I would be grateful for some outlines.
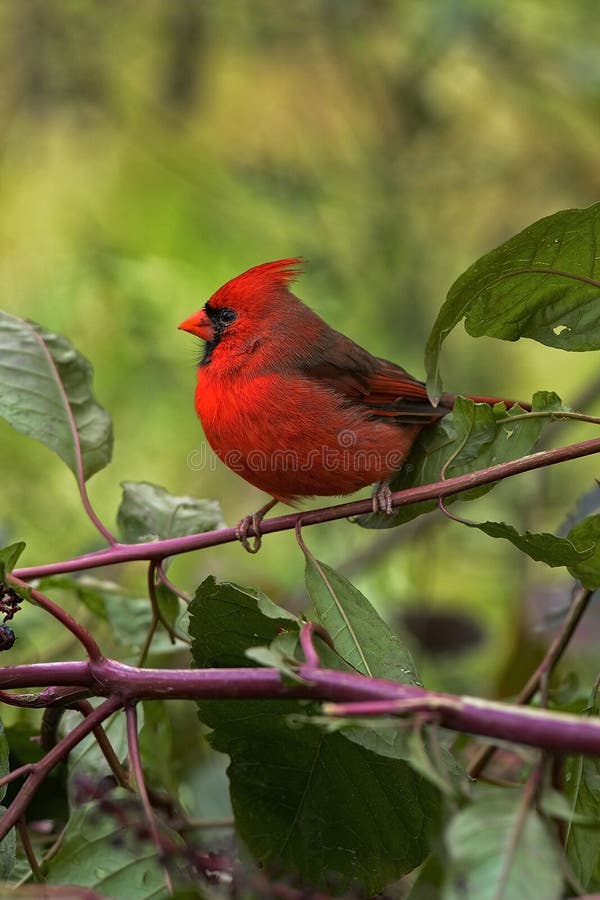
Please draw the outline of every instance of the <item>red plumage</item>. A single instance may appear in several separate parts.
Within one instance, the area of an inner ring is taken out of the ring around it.
[[[320,317],[290,292],[289,287],[300,271],[301,259],[291,258],[258,265],[226,283],[213,294],[204,307],[184,321],[179,327],[206,340],[205,354],[198,367],[195,405],[207,439],[217,455],[234,471],[272,497],[287,502],[309,496],[346,495],[374,482],[385,481],[400,467],[423,427],[449,412],[455,397],[446,394],[437,408],[430,403],[425,386],[398,365],[375,356],[326,324]]]

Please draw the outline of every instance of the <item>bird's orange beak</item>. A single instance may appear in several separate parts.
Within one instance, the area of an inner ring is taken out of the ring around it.
[[[185,320],[178,326],[178,330],[183,330],[197,336],[206,341],[210,341],[214,338],[215,332],[214,325],[204,309],[200,309]]]

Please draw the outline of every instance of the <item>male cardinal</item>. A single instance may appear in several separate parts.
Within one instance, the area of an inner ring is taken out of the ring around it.
[[[292,503],[302,497],[347,495],[376,482],[372,508],[389,514],[393,510],[388,479],[401,466],[423,427],[448,413],[456,395],[443,395],[439,407],[431,405],[424,385],[395,363],[376,357],[327,324],[288,289],[291,282],[298,276],[302,260],[290,258],[257,265],[221,286],[201,308],[178,326],[206,341],[198,368],[195,406],[209,444],[221,460],[250,483],[269,494],[273,500],[238,525],[238,536],[247,550],[255,553],[260,545],[260,520],[277,501]],[[254,548],[247,542],[250,526],[255,536]],[[496,402],[493,398],[471,397],[480,402]]]

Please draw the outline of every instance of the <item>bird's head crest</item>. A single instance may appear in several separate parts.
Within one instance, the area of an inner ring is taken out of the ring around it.
[[[201,338],[206,344],[200,363],[201,368],[212,362],[215,351],[222,341],[230,349],[238,347],[238,352],[248,353],[251,346],[255,349],[259,345],[261,334],[289,331],[291,311],[306,309],[300,300],[288,292],[288,285],[298,276],[303,261],[299,258],[288,258],[255,266],[227,282],[212,295],[203,307],[181,323],[179,328]],[[228,358],[221,348],[218,353],[222,362]]]
[[[302,271],[303,258],[295,257],[264,263],[251,268],[227,282],[215,292],[208,303],[217,307],[230,305],[234,307],[241,306],[248,307],[272,298],[282,289],[286,289],[290,283],[294,281]]]

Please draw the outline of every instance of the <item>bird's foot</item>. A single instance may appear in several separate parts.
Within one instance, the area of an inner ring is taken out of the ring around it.
[[[262,535],[260,529],[260,524],[266,514],[275,506],[278,501],[273,499],[266,504],[254,513],[246,516],[240,521],[236,527],[236,535],[241,544],[248,553],[254,554],[258,552],[261,546],[262,540]],[[252,529],[254,540],[252,544],[248,533]]]
[[[372,494],[372,500],[373,512],[377,513],[381,512],[389,516],[393,515],[392,493],[389,482],[384,480],[377,482]]]

